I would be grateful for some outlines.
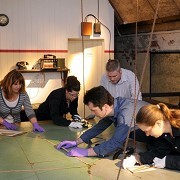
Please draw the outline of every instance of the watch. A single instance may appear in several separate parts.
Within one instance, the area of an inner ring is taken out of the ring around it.
[[[0,14],[0,26],[5,26],[9,23],[9,19],[7,15],[4,14]]]

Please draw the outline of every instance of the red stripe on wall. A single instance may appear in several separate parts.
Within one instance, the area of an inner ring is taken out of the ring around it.
[[[129,53],[129,51],[116,51],[113,53]],[[137,51],[137,53],[147,53],[147,51],[145,50],[141,51]],[[135,51],[130,51],[133,53],[135,53]]]
[[[105,50],[104,53],[114,53],[114,50]]]
[[[4,49],[0,49],[0,52],[4,52],[8,53],[6,52],[11,53],[30,53],[28,52],[33,53],[68,53],[68,50],[18,50]]]
[[[68,50],[22,50],[18,49],[20,50],[16,49],[0,49],[0,52],[3,53],[8,53],[6,52],[11,53],[68,53]],[[104,53],[114,53],[114,50],[104,50]]]

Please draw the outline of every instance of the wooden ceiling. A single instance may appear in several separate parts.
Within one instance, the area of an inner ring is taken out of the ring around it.
[[[149,32],[151,29],[157,7],[158,0],[109,0],[110,3],[114,9],[115,13],[115,24],[118,28],[123,34],[130,33],[134,33],[130,30],[135,26],[135,24],[137,21],[139,26],[139,31],[137,32]],[[180,30],[180,0],[160,0],[158,12],[156,22],[155,31],[170,30]],[[137,3],[138,5],[138,12],[137,9]]]

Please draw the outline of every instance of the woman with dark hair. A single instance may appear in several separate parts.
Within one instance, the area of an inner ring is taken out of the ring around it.
[[[80,83],[75,76],[69,76],[65,85],[66,86],[55,90],[51,92],[45,101],[46,102],[41,103],[36,113],[37,118],[40,120],[53,120],[54,124],[61,126],[67,126],[76,127],[74,126],[81,128],[81,123],[77,122],[72,122],[66,119],[65,116],[69,111],[73,118],[74,115],[78,115],[77,109],[78,105],[78,97],[80,89]]]
[[[180,110],[178,109],[169,109],[166,105],[162,103],[158,103],[157,105],[147,105],[142,107],[137,114],[136,118],[136,122],[138,126],[146,135],[147,136],[153,136],[146,139],[151,138],[151,141],[147,142],[146,142],[148,150],[148,151],[139,154],[131,157],[124,160],[124,166],[127,167],[133,164],[133,158],[134,160],[134,165],[137,161],[143,164],[150,164],[154,163],[155,167],[160,168],[167,168],[171,169],[180,170]]]
[[[7,129],[14,130],[18,129],[17,128],[17,123],[21,122],[20,116],[20,112],[22,108],[22,106],[24,106],[25,112],[28,118],[32,124],[33,126],[33,130],[36,131],[43,132],[44,130],[37,122],[37,120],[34,112],[31,105],[29,97],[25,90],[25,82],[24,78],[21,73],[16,70],[13,70],[8,73],[0,83],[0,124],[4,125]]]

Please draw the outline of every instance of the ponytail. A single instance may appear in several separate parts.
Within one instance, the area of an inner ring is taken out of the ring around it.
[[[173,127],[180,128],[180,110],[174,109],[169,109],[166,105],[162,103],[158,103],[159,107],[160,105],[160,110],[161,110],[164,116],[164,120],[168,120]]]
[[[165,121],[169,121],[169,122],[173,127],[180,128],[180,110],[174,109],[169,109],[166,105],[162,103],[158,103],[157,105],[147,105],[142,107],[137,114],[136,118],[136,122],[141,124],[142,123],[143,123],[149,126],[153,126],[156,122],[157,121],[161,119]]]

